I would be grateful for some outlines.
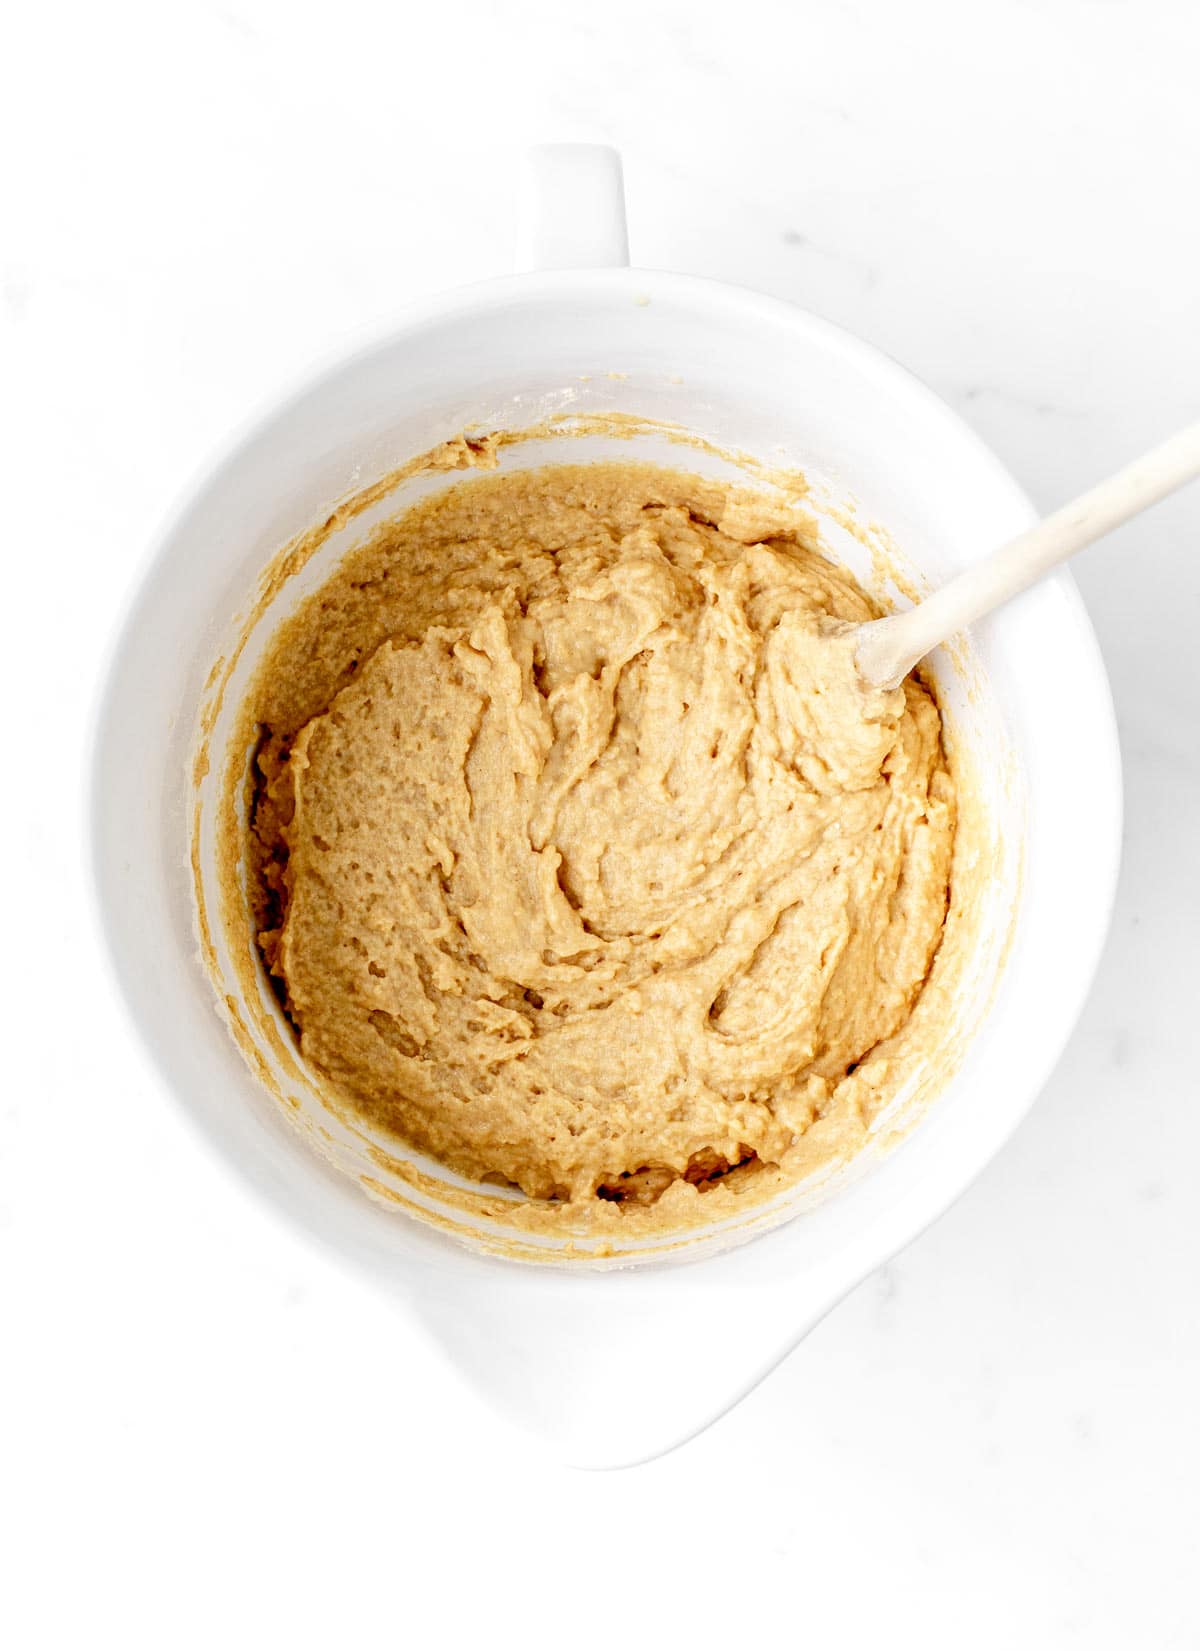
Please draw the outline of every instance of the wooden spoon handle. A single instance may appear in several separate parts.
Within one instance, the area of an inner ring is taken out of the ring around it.
[[[996,550],[910,610],[862,625],[855,657],[861,673],[874,687],[896,687],[920,659],[937,645],[1018,594],[1064,560],[1200,474],[1200,425],[1198,421]]]

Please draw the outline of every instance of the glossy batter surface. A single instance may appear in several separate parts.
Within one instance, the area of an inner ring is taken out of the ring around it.
[[[279,984],[306,1060],[344,1105],[467,1176],[513,1183],[537,1199],[654,1203],[673,1182],[732,1185],[794,1158],[810,1130],[839,1148],[887,1101],[889,1041],[901,1036],[942,937],[956,813],[935,699],[915,678],[893,693],[863,693],[838,624],[875,613],[856,583],[747,496],[695,477],[642,465],[592,464],[473,479],[410,511],[350,558],[281,631],[261,675],[258,774],[249,859],[260,947]]]

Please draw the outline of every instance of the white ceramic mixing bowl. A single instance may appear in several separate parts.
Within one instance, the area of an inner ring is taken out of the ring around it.
[[[905,370],[836,328],[785,303],[721,284],[625,267],[619,161],[607,150],[576,149],[538,155],[525,238],[534,255],[557,267],[464,290],[413,308],[390,335],[307,384],[235,444],[166,531],[122,629],[103,695],[94,760],[94,854],[102,921],[126,1000],[165,1078],[212,1142],[273,1204],[384,1284],[491,1400],[575,1463],[614,1464],[651,1456],[702,1428],[754,1385],[850,1289],[942,1212],[996,1152],[1038,1095],[1081,1008],[1104,938],[1115,883],[1120,829],[1120,775],[1110,694],[1091,629],[1070,576],[1060,572],[979,628],[966,677],[936,666],[960,740],[973,757],[1001,849],[969,1010],[976,1028],[967,1054],[911,1137],[826,1196],[795,1201],[787,1223],[736,1249],[700,1245],[696,1260],[601,1272],[523,1266],[468,1251],[433,1229],[372,1201],[310,1147],[254,1078],[214,1009],[213,987],[197,957],[188,834],[192,803],[188,761],[207,674],[230,643],[263,566],[282,544],[327,516],[335,502],[472,423],[522,428],[553,412],[618,411],[681,423],[714,443],[810,474],[821,497],[857,500],[861,519],[883,521],[922,577],[935,584],[1031,521],[1029,500],[973,433]],[[614,445],[571,441],[512,462],[597,457]],[[871,583],[868,553],[849,539],[844,552]],[[642,437],[620,455],[672,458]]]

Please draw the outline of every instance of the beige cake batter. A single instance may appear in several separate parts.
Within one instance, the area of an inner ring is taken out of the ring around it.
[[[956,809],[935,699],[916,678],[893,693],[864,693],[837,625],[875,614],[861,588],[742,491],[643,464],[593,464],[471,479],[407,513],[349,559],[281,631],[257,680],[254,715],[262,731],[249,857],[258,936],[310,1066],[344,1105],[471,1178],[514,1184],[538,1200],[651,1204],[674,1184],[741,1186],[776,1165],[805,1164],[809,1136],[842,1153],[887,1100],[896,1046],[930,969],[946,916]]]

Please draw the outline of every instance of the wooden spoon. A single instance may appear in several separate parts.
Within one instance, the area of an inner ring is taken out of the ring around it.
[[[995,551],[909,610],[860,625],[855,657],[861,677],[873,688],[896,688],[914,666],[937,645],[1011,599],[1075,553],[1200,474],[1200,425],[1198,421]]]

